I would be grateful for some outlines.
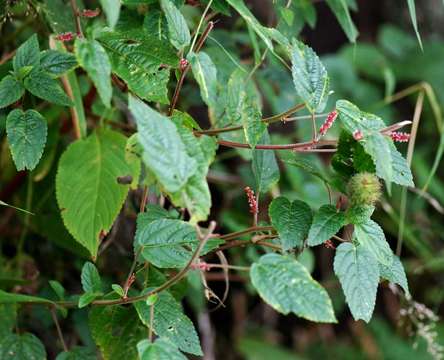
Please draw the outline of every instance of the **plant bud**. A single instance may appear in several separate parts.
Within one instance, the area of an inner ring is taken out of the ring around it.
[[[352,205],[373,205],[380,199],[381,193],[381,185],[377,176],[374,174],[366,172],[355,174],[352,178],[351,178],[347,186],[348,194],[350,201]]]

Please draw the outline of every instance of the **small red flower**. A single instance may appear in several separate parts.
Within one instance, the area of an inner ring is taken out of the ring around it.
[[[338,112],[335,110],[331,111],[326,118],[325,122],[322,124],[319,130],[320,136],[324,136],[331,127],[336,119],[338,115]]]
[[[80,14],[80,16],[88,18],[93,18],[99,15],[100,13],[100,11],[97,7],[95,10],[89,9],[84,9]]]
[[[184,70],[188,67],[189,63],[187,59],[183,58],[181,60],[180,58],[179,65],[179,69],[181,72],[186,71]]]
[[[211,266],[207,263],[203,261],[198,261],[200,262],[194,263],[189,267],[194,270],[209,271],[211,268]]]
[[[334,249],[336,248],[332,241],[330,240],[331,239],[327,240],[324,244],[325,247],[330,249]]]
[[[250,209],[250,212],[254,214],[257,214],[258,212],[258,206],[256,198],[254,192],[251,188],[247,186],[244,190],[245,190],[247,196]]]
[[[390,136],[393,140],[393,141],[398,142],[408,142],[410,138],[410,134],[402,132],[392,132],[391,131]]]
[[[363,139],[363,135],[361,131],[360,130],[356,130],[353,134],[353,138],[358,141]]]
[[[71,32],[65,32],[67,33],[63,33],[56,35],[56,39],[64,42],[73,40],[74,36],[75,35]]]

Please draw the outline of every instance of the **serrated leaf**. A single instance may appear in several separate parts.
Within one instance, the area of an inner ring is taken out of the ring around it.
[[[255,148],[256,146],[263,137],[265,132],[267,129],[267,124],[262,121],[262,114],[259,102],[251,98],[245,93],[242,94],[238,94],[238,96],[242,97],[241,104],[241,122],[243,126],[246,140],[251,147]]]
[[[169,39],[171,43],[174,47],[180,51],[190,44],[191,38],[189,30],[185,19],[181,13],[176,7],[172,1],[168,0],[160,0],[160,4],[162,9],[165,14],[168,26],[169,34]]]
[[[253,264],[250,271],[250,275],[252,283],[263,299],[277,311],[285,314],[293,313],[308,320],[319,322],[336,322],[336,320],[330,298],[324,288],[310,276],[309,272],[297,261],[289,257],[285,257],[277,254],[266,254]]]
[[[6,130],[12,156],[18,171],[26,169],[33,170],[37,165],[43,153],[46,141],[47,133],[47,125],[46,121],[41,114],[34,110],[28,110],[24,112],[18,108],[9,113],[6,122]]]
[[[173,343],[167,340],[162,338],[158,338],[155,342],[151,342],[148,340],[143,340],[137,344],[137,347],[140,360],[150,360],[154,359],[159,360],[188,360],[177,348]]]
[[[418,28],[416,13],[415,2],[415,0],[407,0],[408,7],[410,16],[412,23],[418,42],[420,46],[421,50],[423,50],[423,47],[421,37]]]
[[[46,50],[40,53],[40,65],[41,69],[54,76],[59,76],[75,68],[78,64],[76,58],[73,54],[65,52],[54,50]]]
[[[200,345],[198,336],[191,320],[184,314],[181,306],[168,291],[159,292],[159,297],[154,306],[153,331],[161,338],[167,339],[173,343],[181,350],[188,353],[196,355],[203,355]],[[150,307],[143,300],[134,304],[141,320],[147,327],[150,323]]]
[[[181,220],[165,219],[160,219],[151,222],[141,221],[137,222],[137,228],[135,237],[136,247],[142,246],[142,251],[141,255],[148,261],[158,267],[163,268],[180,268],[186,265],[192,255],[192,253],[199,243],[195,228],[190,224]],[[202,255],[223,241],[215,239],[210,239],[202,251]]]
[[[351,135],[360,130],[364,138],[369,135],[371,135],[382,130],[385,126],[383,120],[375,115],[363,112],[357,106],[350,102],[345,100],[338,100],[336,103],[336,109],[338,112],[338,119],[341,123],[342,127]]]
[[[79,308],[83,308],[87,306],[95,300],[101,294],[97,293],[89,292],[85,292],[85,293],[81,295],[78,302],[78,306]]]
[[[398,256],[393,254],[393,263],[389,266],[379,263],[379,271],[382,278],[399,285],[403,289],[407,296],[410,296],[407,278],[405,272],[404,268],[401,261]]]
[[[146,330],[140,322],[136,312],[132,307],[112,306],[94,307],[89,311],[89,327],[94,340],[100,350],[104,360],[138,360],[136,344],[147,337]]]
[[[134,97],[129,96],[129,108],[136,120],[138,131],[138,139],[144,150],[143,156],[143,160],[148,168],[153,172],[157,179],[167,192],[176,192],[183,188],[187,181],[197,170],[197,162],[187,154],[185,146],[173,122],[168,118],[155,111],[141,101]]]
[[[269,214],[272,224],[277,231],[284,250],[289,250],[296,247],[301,247],[308,234],[312,220],[312,213],[310,207],[305,202],[298,200],[291,202],[286,197],[278,197],[272,201],[269,207]]]
[[[0,85],[0,109],[8,106],[19,100],[24,94],[25,90],[23,86],[15,77],[11,75],[7,75],[1,80]]]
[[[349,307],[355,320],[361,319],[369,323],[372,316],[375,304],[377,289],[379,281],[379,273],[378,264],[374,256],[370,253],[362,246],[357,247],[350,243],[343,243],[337,247],[334,263],[334,270],[339,279]]]
[[[72,106],[73,104],[71,100],[65,93],[59,85],[58,82],[42,69],[33,70],[25,79],[24,84],[25,88],[32,94],[37,97],[47,101],[58,105],[67,106]]]
[[[393,173],[392,181],[397,184],[403,186],[407,186],[414,187],[413,176],[411,172],[410,168],[406,160],[396,148],[395,144],[391,141],[389,144],[391,154]]]
[[[375,209],[375,207],[371,205],[354,205],[350,207],[349,207],[346,212],[345,214],[347,223],[354,224],[359,224],[367,221],[372,215]]]
[[[74,346],[68,351],[60,353],[57,355],[56,360],[96,360],[97,356],[96,351],[92,349],[87,347]]]
[[[37,337],[30,333],[25,333],[20,335],[18,334],[10,334],[1,339],[0,340],[0,358],[3,360],[11,360],[15,359],[26,360],[46,360],[46,352],[44,347],[40,340]]]
[[[106,51],[98,41],[85,39],[77,38],[75,42],[75,53],[80,66],[85,69],[95,86],[104,105],[109,108],[112,95],[111,76],[111,65]]]
[[[319,245],[323,243],[329,239],[334,235],[345,225],[346,219],[344,212],[339,211],[332,205],[324,205],[319,208],[319,210],[315,213],[312,224],[309,231],[307,242],[309,246],[314,246]]]
[[[16,53],[13,59],[13,68],[15,73],[17,74],[21,68],[29,66],[36,67],[40,64],[40,53],[38,41],[36,33],[25,42],[18,48]]]
[[[94,259],[96,257],[101,235],[109,231],[123,204],[130,186],[117,183],[117,177],[129,175],[130,170],[125,160],[125,150],[126,138],[122,135],[111,130],[101,129],[83,140],[79,140],[71,144],[63,154],[60,160],[56,180],[56,194],[62,217],[65,225],[74,238],[88,250]]]
[[[210,108],[215,108],[217,104],[217,71],[216,67],[210,57],[202,51],[196,54],[194,53],[189,54],[189,59],[193,74],[199,86],[202,99]]]
[[[372,158],[376,168],[376,172],[377,176],[385,180],[387,187],[390,193],[390,184],[393,179],[393,168],[390,145],[389,140],[383,135],[378,132],[366,137],[362,142],[365,150]]]
[[[268,191],[271,187],[279,181],[280,175],[279,167],[276,158],[275,152],[272,150],[266,150],[254,149],[252,152],[252,169],[254,176],[256,185],[256,189],[258,193],[264,193]],[[258,143],[261,144],[270,144],[270,138],[268,132],[269,131],[265,131]]]
[[[111,29],[113,29],[117,23],[119,19],[121,3],[119,0],[99,0],[102,8],[105,13],[108,25]]]
[[[99,293],[102,292],[102,285],[100,276],[98,271],[94,264],[90,262],[85,262],[82,269],[81,275],[81,279],[82,287],[85,292],[95,292]]]
[[[355,43],[356,39],[359,34],[351,18],[349,9],[348,4],[346,0],[326,0],[327,3],[332,11],[335,15],[338,21],[350,42]]]
[[[133,30],[124,32],[103,32],[97,39],[102,45],[108,53],[111,63],[113,72],[123,79],[127,83],[130,90],[143,99],[168,104],[167,87],[170,71],[168,67],[176,67],[178,64],[178,59],[172,47],[164,41],[160,40],[152,34],[138,30]]]
[[[380,226],[377,223],[370,219],[368,219],[365,222],[355,225],[355,235],[358,242],[366,249],[381,263],[386,266],[390,266],[393,261],[393,254],[391,249]]]
[[[307,108],[312,113],[324,111],[329,94],[329,78],[326,69],[314,51],[308,46],[296,40],[293,43],[289,49],[292,65],[292,72],[293,80],[297,94],[299,95],[304,102]]]

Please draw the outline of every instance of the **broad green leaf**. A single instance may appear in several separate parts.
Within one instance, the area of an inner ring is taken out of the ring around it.
[[[143,102],[132,96],[129,96],[129,108],[136,120],[138,131],[138,139],[144,150],[143,156],[143,160],[148,168],[153,172],[159,182],[166,191],[171,192],[176,192],[183,188],[189,178],[197,172],[197,164],[195,160],[188,155],[184,144],[174,123],[168,118],[155,111]]]
[[[85,292],[95,292],[100,293],[102,290],[102,285],[100,276],[97,269],[94,264],[90,262],[86,262],[83,266],[81,274],[81,279],[82,287]]]
[[[336,103],[336,109],[338,112],[338,119],[341,123],[342,127],[350,134],[353,135],[356,131],[360,131],[364,138],[377,132],[378,132],[385,127],[385,125],[382,119],[372,114],[366,113],[362,111],[355,105],[348,101],[344,100],[338,100]]]
[[[246,140],[251,147],[255,148],[259,141],[263,138],[264,134],[267,129],[267,124],[262,121],[262,114],[259,102],[254,99],[250,97],[245,93],[237,95],[242,97],[241,104],[241,122],[243,126]]]
[[[19,307],[14,304],[0,304],[0,317],[2,320],[0,323],[0,339],[4,338],[5,337],[10,334],[17,323],[17,308]]]
[[[292,72],[293,80],[297,94],[299,95],[304,102],[307,108],[312,113],[324,111],[329,94],[329,78],[326,69],[314,51],[308,46],[296,40],[293,43],[289,49],[292,65]]]
[[[0,109],[8,106],[19,100],[24,94],[25,90],[23,86],[15,77],[11,75],[7,75],[1,80],[0,85]]]
[[[393,255],[393,261],[390,266],[386,266],[380,263],[379,264],[379,271],[382,278],[399,285],[405,292],[407,296],[410,296],[407,278],[405,272],[404,268],[401,261],[397,255]]]
[[[54,50],[46,50],[40,53],[40,66],[43,70],[52,75],[57,77],[75,68],[78,64],[76,58],[73,54],[65,52]]]
[[[269,207],[269,214],[272,224],[278,233],[284,250],[289,250],[296,247],[302,247],[307,236],[312,222],[312,212],[309,206],[305,202],[298,200],[291,202],[286,197],[278,197],[272,201]]]
[[[346,217],[344,213],[338,210],[332,205],[324,205],[319,208],[319,210],[315,213],[312,224],[309,231],[307,242],[309,246],[314,246],[319,245],[323,243],[329,239],[334,235],[344,226],[346,221]]]
[[[25,303],[31,303],[54,304],[52,301],[44,298],[27,295],[18,294],[14,293],[9,293],[2,290],[0,290],[0,304],[4,304]]]
[[[18,171],[26,169],[33,170],[38,163],[43,153],[46,141],[47,133],[47,123],[41,114],[34,110],[28,110],[24,112],[18,108],[9,113],[6,122],[6,126],[7,136],[12,156]]]
[[[120,12],[121,2],[118,0],[99,0],[103,10],[105,13],[107,20],[108,26],[112,29],[114,28],[118,21]]]
[[[162,9],[165,14],[168,26],[169,34],[169,39],[171,43],[174,47],[180,51],[190,44],[191,38],[189,30],[185,19],[181,13],[176,7],[172,1],[168,0],[160,0],[160,4]]]
[[[349,307],[355,320],[361,319],[367,322],[371,319],[375,305],[376,296],[379,279],[379,271],[378,264],[374,256],[370,253],[362,246],[355,246],[351,243],[343,243],[337,248],[334,263],[334,270],[339,279]]]
[[[69,351],[60,353],[57,355],[56,360],[97,360],[97,355],[95,351],[90,348],[86,347],[75,346],[69,349]]]
[[[217,99],[217,71],[216,67],[211,59],[207,54],[203,52],[199,52],[198,54],[192,53],[189,55],[189,59],[194,77],[199,85],[202,99],[209,107],[214,108],[216,107]]]
[[[155,342],[151,342],[148,340],[143,340],[137,344],[137,347],[140,360],[154,360],[152,359],[161,360],[188,360],[177,348],[173,343],[163,338],[158,338]]]
[[[335,15],[337,19],[343,30],[347,36],[348,40],[353,43],[355,42],[358,35],[359,34],[351,18],[347,0],[326,0],[327,3],[332,11]]]
[[[180,268],[186,265],[192,255],[192,253],[199,243],[195,228],[189,223],[180,220],[168,219],[160,219],[151,222],[143,221],[138,221],[136,233],[135,237],[136,247],[141,246],[143,258],[158,267],[163,268]],[[218,245],[222,241],[215,239],[211,239],[207,243],[202,251],[203,254]]]
[[[93,307],[89,313],[89,326],[92,336],[102,355],[104,360],[138,360],[136,344],[147,337],[146,330],[139,320],[136,312],[133,307],[113,306],[103,307]]]
[[[94,301],[97,297],[101,295],[102,294],[90,292],[86,292],[80,296],[78,303],[78,307],[81,308],[85,307]]]
[[[279,167],[276,158],[274,150],[262,150],[254,149],[252,152],[252,169],[254,176],[256,184],[256,191],[259,193],[264,193],[268,191],[271,187],[279,181],[280,175]],[[262,137],[258,143],[261,144],[269,144],[270,142],[268,131],[265,131]]]
[[[183,189],[177,192],[171,193],[170,197],[175,206],[187,208],[191,216],[190,222],[195,223],[206,220],[210,212],[211,204],[211,195],[206,178],[210,164],[214,161],[217,145],[214,137],[206,136],[201,136],[196,138],[191,130],[185,127],[186,118],[183,113],[175,112],[172,118],[175,123],[180,136],[185,146],[186,151],[189,157],[195,160],[197,165],[197,170],[187,181]]]
[[[409,166],[406,160],[396,148],[395,144],[393,142],[389,142],[389,144],[391,155],[393,171],[393,175],[392,180],[395,183],[403,186],[407,186],[414,187],[413,177]]]
[[[104,105],[109,108],[112,95],[111,76],[111,65],[106,51],[98,41],[85,39],[77,38],[75,42],[75,53],[80,66],[85,69],[97,89],[97,90]]]
[[[376,173],[378,176],[386,181],[387,188],[388,188],[390,192],[390,184],[393,179],[393,170],[392,153],[390,145],[390,141],[383,135],[378,132],[373,134],[366,137],[362,142],[365,150],[372,158],[376,168]]]
[[[13,68],[15,73],[18,74],[21,68],[30,66],[35,67],[39,66],[40,60],[40,53],[38,41],[36,33],[25,42],[18,48],[16,53],[13,59]]]
[[[355,205],[348,208],[345,214],[347,223],[354,224],[359,224],[367,221],[372,215],[375,209],[375,207],[371,205],[361,205],[357,204],[359,205]]]
[[[25,78],[24,83],[25,88],[32,94],[37,97],[47,101],[58,105],[67,106],[71,106],[73,105],[71,100],[65,93],[59,85],[57,80],[53,79],[48,73],[41,69],[33,71]]]
[[[276,254],[266,254],[253,264],[250,271],[250,275],[252,283],[263,299],[276,310],[286,315],[291,312],[301,317],[311,321],[322,322],[336,322],[331,300],[323,287],[311,277],[307,269],[294,259]]]
[[[1,339],[0,340],[0,359],[5,360],[46,360],[46,352],[44,347],[40,340],[37,337],[30,333],[25,333],[21,335],[15,334],[10,334]]]
[[[130,169],[125,161],[125,151],[126,137],[114,131],[102,129],[95,132],[86,139],[77,141],[71,144],[63,154],[60,160],[56,180],[56,194],[62,217],[65,225],[74,238],[88,250],[94,259],[97,255],[97,251],[102,235],[109,231],[123,204],[129,189],[129,185],[119,184],[116,178],[130,174]]]
[[[421,50],[423,50],[423,46],[420,34],[418,28],[416,13],[415,2],[415,0],[407,0],[408,7],[412,23],[418,42],[420,46]]]
[[[158,299],[154,305],[153,331],[161,338],[167,339],[177,346],[181,350],[188,353],[196,355],[203,355],[200,345],[198,336],[191,320],[184,314],[180,303],[167,291],[162,291],[159,295]],[[147,327],[150,323],[150,307],[143,300],[134,304],[141,320]]]
[[[108,53],[111,63],[113,72],[121,78],[127,83],[130,90],[143,99],[150,101],[160,102],[166,104],[168,103],[167,86],[170,72],[169,67],[177,67],[178,63],[178,59],[172,47],[167,43],[146,32],[133,30],[125,32],[103,32],[97,39],[102,45]]]
[[[391,266],[393,259],[393,254],[391,249],[380,226],[377,223],[370,219],[366,220],[368,221],[355,225],[355,234],[357,241],[361,244],[363,248],[367,249],[380,263],[386,266]]]

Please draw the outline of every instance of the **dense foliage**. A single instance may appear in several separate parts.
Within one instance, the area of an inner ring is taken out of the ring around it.
[[[346,46],[338,55],[322,58],[298,35],[305,26],[316,27],[316,5],[306,0],[273,1],[271,27],[262,24],[243,0],[184,1],[180,0],[103,0],[99,2],[50,0],[21,2],[2,1],[2,55],[0,62],[0,134],[6,138],[2,144],[0,185],[4,186],[0,200],[2,206],[0,275],[0,359],[46,359],[49,342],[49,356],[64,359],[184,359],[188,356],[210,356],[208,342],[201,343],[193,316],[223,309],[229,300],[230,284],[237,279],[277,312],[320,323],[341,323],[349,310],[354,320],[371,321],[380,285],[390,283],[390,292],[401,304],[411,332],[417,334],[435,359],[442,356],[433,327],[437,315],[413,299],[401,257],[404,237],[408,248],[425,267],[433,258],[433,248],[418,240],[407,219],[407,188],[419,194],[416,200],[440,210],[439,201],[427,192],[429,188],[439,200],[444,196],[435,176],[444,150],[440,101],[442,84],[426,54],[436,48],[443,53],[444,44],[423,42],[419,34],[414,1],[406,1],[417,39],[387,25],[380,34],[380,47],[359,43]],[[412,175],[411,164],[424,100],[428,117],[435,120],[441,144],[432,150],[431,169],[419,170],[420,180]],[[356,43],[358,34],[350,13],[358,8],[354,1],[326,0],[349,42]],[[413,94],[417,96],[413,115],[402,121],[390,104]],[[255,340],[245,339],[243,354],[252,359],[273,355],[255,355]],[[396,78],[421,82],[395,94]],[[392,235],[399,226],[396,250],[383,229]],[[421,74],[417,64],[422,61],[429,70]],[[330,253],[330,262],[313,255]],[[344,295],[338,295],[332,283],[339,285]],[[411,135],[399,130],[412,125]],[[384,93],[371,81],[384,84]],[[351,64],[367,77],[362,80]],[[345,299],[348,310],[337,304]],[[406,54],[416,54],[410,64]],[[211,284],[222,279],[223,286]]]

